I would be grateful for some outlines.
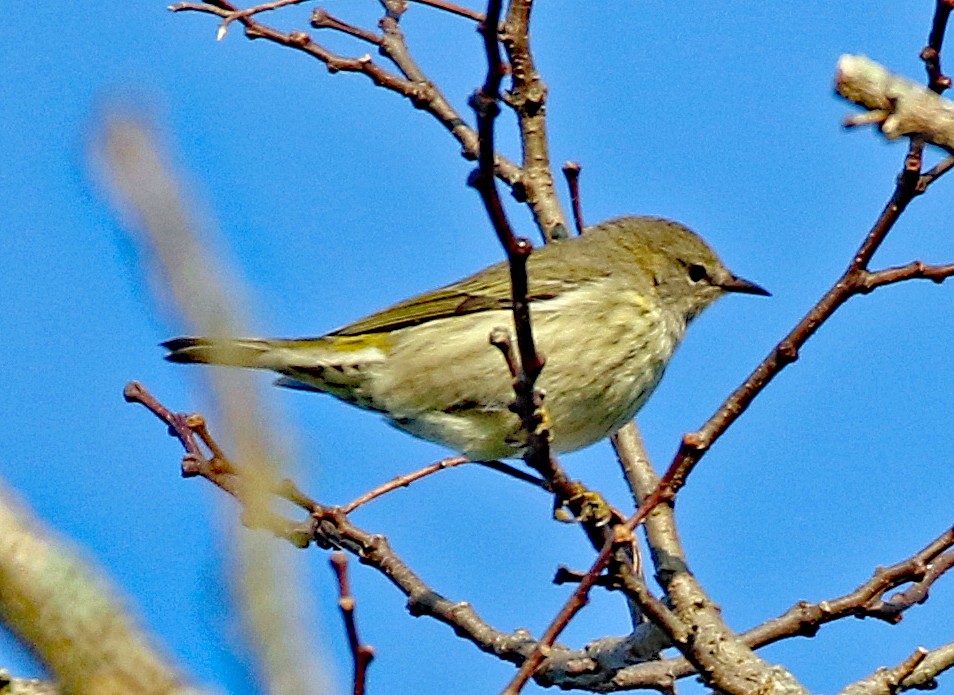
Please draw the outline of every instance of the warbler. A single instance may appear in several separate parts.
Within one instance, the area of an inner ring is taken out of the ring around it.
[[[543,391],[552,434],[552,448],[556,453],[578,450],[614,433],[641,408],[659,382],[689,323],[725,292],[769,295],[765,289],[730,272],[702,239],[682,224],[660,218],[627,216],[587,228],[582,235],[534,249],[527,263],[532,330],[546,363],[536,384]],[[164,342],[169,362],[208,363],[273,370],[283,375],[277,385],[330,394],[357,407],[381,413],[390,424],[415,436],[444,445],[475,461],[520,456],[526,445],[526,435],[510,406],[514,400],[513,380],[502,353],[490,344],[489,336],[498,326],[513,331],[510,274],[505,261],[444,287],[416,296],[320,337],[293,339],[218,339],[183,337]]]

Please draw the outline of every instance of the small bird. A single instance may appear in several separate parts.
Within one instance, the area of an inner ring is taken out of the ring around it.
[[[543,390],[552,433],[552,450],[558,453],[577,450],[613,434],[636,414],[655,388],[690,322],[725,292],[769,295],[762,287],[732,274],[703,240],[682,224],[659,218],[627,216],[587,228],[581,236],[544,245],[531,254],[527,265],[532,326],[537,346],[547,360],[536,385]],[[527,444],[518,417],[508,408],[514,400],[512,378],[502,354],[488,342],[491,332],[498,327],[513,330],[510,276],[506,262],[495,264],[467,278],[407,300],[320,337],[296,339],[220,339],[181,337],[164,342],[167,360],[180,363],[206,363],[266,369],[282,374],[277,385],[330,394],[357,407],[381,413],[390,424],[415,436],[447,446],[476,461],[520,456]]]

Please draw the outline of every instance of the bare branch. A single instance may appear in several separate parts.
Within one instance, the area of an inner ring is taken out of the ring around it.
[[[32,512],[14,498],[4,486],[0,492],[0,612],[4,625],[27,644],[46,665],[57,682],[56,690],[46,688],[44,682],[10,678],[9,673],[0,673],[0,692],[45,694],[64,693],[127,693],[131,695],[200,695],[199,691],[188,686],[179,670],[152,642],[119,599],[117,589],[72,548],[43,526]]]
[[[304,494],[290,480],[277,483],[272,493],[309,512],[306,521],[295,521],[261,509],[251,510],[245,507],[243,470],[223,455],[221,460],[208,460],[196,441],[202,437],[192,428],[203,427],[204,419],[197,415],[177,415],[164,406],[140,384],[127,386],[127,399],[145,406],[166,424],[187,450],[182,470],[189,475],[202,477],[233,497],[243,507],[242,520],[248,527],[266,530],[302,549],[314,543],[322,547],[346,550],[386,577],[408,598],[407,609],[413,616],[429,616],[451,627],[457,635],[473,643],[481,650],[513,663],[521,664],[538,645],[526,631],[501,632],[486,623],[468,603],[447,600],[427,585],[394,553],[385,537],[369,533],[352,524],[343,508],[324,506]],[[549,646],[547,664],[536,674],[540,683],[589,689],[602,688],[617,672],[654,657],[667,644],[660,641],[658,630],[644,629],[629,637],[600,639],[577,651],[558,645]]]
[[[226,36],[229,25],[233,22],[243,18],[247,18],[259,13],[278,9],[287,6],[301,3],[308,0],[274,0],[274,1],[258,5],[242,10],[235,11],[224,17],[217,31],[216,39],[220,41]]]
[[[581,170],[581,166],[578,162],[568,161],[563,164],[562,169],[567,182],[571,197],[572,209],[574,219],[574,223],[577,234],[582,234],[585,227],[583,218],[579,182]]]
[[[929,651],[919,646],[914,653],[895,667],[879,669],[870,676],[844,688],[838,695],[890,695],[911,689],[930,690],[937,688],[935,677],[954,666],[954,641],[937,649]]]
[[[514,190],[515,196],[524,192],[526,201],[531,208],[546,240],[566,238],[569,234],[568,224],[554,187],[546,126],[546,106],[547,88],[535,66],[530,48],[529,23],[533,0],[511,0],[500,39],[506,49],[511,67],[513,86],[506,101],[517,114],[523,151],[521,187]],[[492,18],[488,10],[488,22]]]
[[[364,695],[367,670],[375,655],[373,647],[362,643],[359,639],[355,617],[356,601],[351,591],[347,573],[348,561],[347,555],[341,551],[331,554],[330,563],[335,573],[339,589],[339,599],[338,604],[343,617],[353,661],[353,695]]]
[[[479,23],[484,21],[484,16],[480,13],[444,0],[409,0],[415,3],[428,6],[445,11],[451,14],[463,17]]]
[[[479,462],[474,462],[462,457],[450,457],[442,460],[413,472],[399,476],[373,489],[357,498],[343,507],[344,513],[349,514],[361,506],[394,490],[405,487],[416,481],[435,473],[462,465],[474,463],[492,469],[546,490],[548,489],[547,482],[499,461]]]
[[[940,54],[948,21],[953,6],[951,0],[937,0],[927,46],[921,51],[920,57],[924,63],[928,77],[929,88],[936,93],[940,94],[951,86],[951,78],[943,74],[940,63]]]
[[[380,46],[383,40],[381,36],[369,30],[349,24],[332,15],[325,8],[316,8],[312,13],[310,20],[310,24],[313,28],[320,29],[330,29],[353,37],[376,46]]]
[[[245,35],[250,39],[263,39],[291,49],[300,51],[322,62],[330,73],[346,72],[365,75],[377,86],[405,97],[416,108],[427,112],[457,140],[461,147],[461,156],[469,160],[477,160],[478,138],[476,131],[469,126],[441,92],[417,67],[398,32],[394,13],[386,14],[383,19],[385,34],[383,38],[373,33],[344,23],[339,20],[325,22],[322,13],[318,12],[318,27],[339,31],[378,46],[382,53],[398,67],[404,77],[394,74],[377,64],[370,55],[347,57],[334,53],[315,41],[304,31],[284,32],[259,22],[252,16],[246,16],[228,0],[216,0],[208,2],[179,2],[168,7],[173,12],[192,11],[215,15],[225,20],[231,17],[245,26]],[[496,176],[522,198],[528,197],[525,191],[529,184],[533,200],[545,198],[535,193],[536,177],[526,182],[521,167],[498,153],[494,160]],[[535,211],[538,222],[543,216]],[[431,5],[441,7],[436,0]]]
[[[858,293],[866,293],[883,286],[913,279],[926,279],[936,283],[940,283],[954,275],[954,264],[934,265],[927,265],[920,261],[914,261],[903,266],[884,269],[877,271],[866,271],[860,274],[857,281],[859,285]]]

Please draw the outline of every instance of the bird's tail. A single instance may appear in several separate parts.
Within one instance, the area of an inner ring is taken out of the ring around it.
[[[161,343],[169,352],[164,359],[176,363],[197,363],[279,370],[287,366],[288,360],[284,349],[293,341],[234,338],[214,339],[201,337],[180,337]]]
[[[365,393],[368,389],[368,367],[384,359],[383,347],[387,338],[376,335],[366,336],[332,336],[313,338],[291,339],[271,339],[180,337],[161,343],[169,351],[164,359],[177,363],[201,363],[272,370],[283,375],[276,383],[283,387],[328,393],[366,408],[377,409],[377,404]]]

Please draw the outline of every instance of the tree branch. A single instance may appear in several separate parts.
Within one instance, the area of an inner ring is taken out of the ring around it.
[[[407,609],[412,616],[428,616],[451,627],[457,635],[471,642],[483,651],[515,664],[523,663],[539,644],[526,631],[502,632],[485,622],[468,603],[450,601],[425,584],[392,549],[384,536],[369,533],[354,525],[343,508],[322,505],[304,494],[289,480],[277,482],[271,492],[308,512],[308,518],[300,522],[286,518],[267,509],[247,507],[245,471],[231,462],[207,430],[203,416],[178,414],[167,408],[141,385],[133,382],[124,390],[127,400],[144,406],[166,425],[170,434],[179,440],[186,452],[182,462],[184,477],[202,477],[233,497],[242,508],[241,519],[246,526],[268,531],[300,548],[305,548],[314,543],[320,547],[346,550],[386,577],[408,598]],[[667,644],[660,641],[659,632],[648,625],[628,637],[599,639],[576,651],[559,645],[549,645],[547,663],[535,676],[544,685],[603,691],[616,674],[633,665],[654,658]],[[210,459],[201,449],[206,445],[214,455]]]
[[[364,695],[367,670],[375,655],[374,650],[371,646],[361,643],[358,633],[355,615],[356,600],[352,594],[347,572],[348,560],[347,555],[341,551],[331,554],[330,563],[335,573],[339,589],[339,607],[343,617],[353,661],[353,695]]]
[[[565,238],[569,235],[568,224],[554,187],[546,126],[546,106],[547,88],[535,66],[530,48],[529,23],[533,0],[511,0],[500,38],[507,52],[510,65],[513,87],[506,101],[517,114],[523,152],[521,190],[515,188],[515,195],[525,191],[527,204],[531,207],[547,241]]]

